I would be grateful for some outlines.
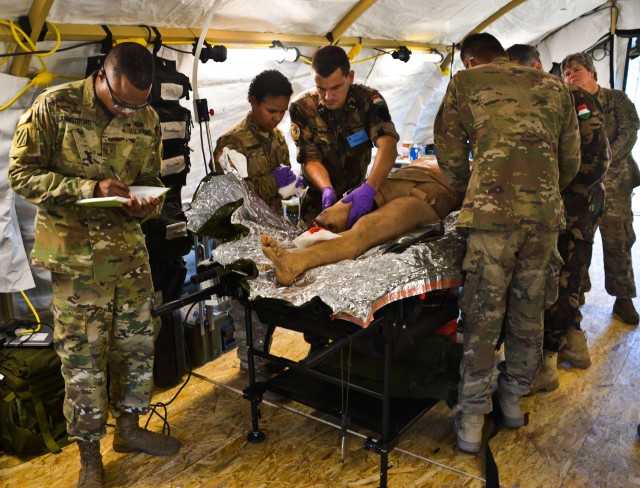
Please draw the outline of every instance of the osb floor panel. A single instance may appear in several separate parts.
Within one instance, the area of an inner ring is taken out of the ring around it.
[[[344,463],[340,463],[340,442],[337,428],[303,414],[337,422],[303,405],[276,398],[261,405],[260,427],[267,439],[256,446],[245,439],[251,425],[249,404],[240,394],[248,379],[238,369],[238,362],[234,350],[197,369],[178,397],[166,407],[172,433],[184,443],[178,455],[161,459],[141,454],[118,454],[111,449],[114,428],[108,427],[102,447],[107,487],[161,488],[276,487],[378,487],[380,456],[362,448],[365,431],[347,436]],[[601,247],[597,242],[591,271],[593,286],[583,310],[593,366],[585,371],[560,365],[560,389],[523,399],[523,409],[528,415],[528,424],[518,430],[502,429],[490,444],[499,469],[501,487],[640,487],[640,443],[635,429],[640,421],[640,346],[638,329],[619,322],[610,314],[614,299],[604,292]],[[472,455],[457,450],[452,425],[455,413],[441,402],[410,427],[390,455],[389,487],[484,487],[484,454]],[[73,443],[59,453],[24,459],[5,454],[0,455],[0,485],[9,488],[44,486],[51,488],[75,486],[79,469],[78,447]],[[274,341],[274,352],[296,359],[303,356],[308,348],[298,333],[278,329]],[[155,392],[153,402],[169,402],[180,387]],[[640,251],[634,249],[635,276],[640,276]],[[150,423],[152,430],[162,429],[156,417]]]

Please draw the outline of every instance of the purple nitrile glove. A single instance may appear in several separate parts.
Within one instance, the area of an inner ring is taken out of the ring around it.
[[[303,184],[304,183],[304,179],[302,175],[299,175],[295,187],[298,188],[300,188]]]
[[[322,193],[322,210],[324,210],[329,207],[330,207],[337,201],[337,197],[335,191],[332,187],[328,186],[323,188]]]
[[[296,176],[289,166],[282,165],[275,168],[272,173],[275,179],[278,189],[288,185],[296,180]]]
[[[349,229],[363,216],[370,212],[373,206],[375,196],[377,192],[372,186],[365,182],[350,193],[346,197],[342,199],[342,203],[353,203],[347,221],[346,228]]]

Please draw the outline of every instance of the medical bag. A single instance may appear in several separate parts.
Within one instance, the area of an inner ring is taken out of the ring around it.
[[[28,455],[42,454],[48,451],[59,454],[61,447],[71,442],[67,435],[66,427],[67,423],[63,413],[63,402],[65,393],[64,380],[60,371],[61,362],[53,347],[39,348],[16,347],[0,349],[0,373],[3,377],[0,383],[2,397],[0,401],[0,443],[5,452]]]

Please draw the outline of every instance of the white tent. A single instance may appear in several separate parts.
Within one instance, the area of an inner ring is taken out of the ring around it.
[[[246,0],[35,0],[31,3],[0,0],[4,20],[18,23],[20,18],[28,18],[34,41],[45,24],[48,29],[37,46],[38,51],[56,50],[48,57],[17,56],[0,58],[0,104],[12,99],[45,61],[47,71],[61,76],[84,76],[87,56],[100,53],[100,43],[110,31],[114,39],[145,39],[152,43],[160,35],[164,46],[159,55],[176,60],[180,70],[191,77],[194,72],[193,48],[204,29],[207,43],[227,45],[229,58],[223,63],[198,63],[197,92],[216,113],[209,124],[213,141],[248,111],[246,96],[249,80],[263,69],[278,68],[293,82],[294,95],[312,86],[309,65],[303,61],[278,63],[267,58],[268,47],[275,39],[309,57],[319,46],[333,42],[349,50],[356,44],[363,48],[352,61],[357,81],[376,88],[385,96],[402,141],[432,143],[433,120],[450,75],[462,66],[451,52],[453,46],[472,31],[487,31],[497,36],[506,48],[515,43],[536,44],[547,70],[567,54],[597,47],[596,65],[600,84],[621,88],[624,84],[630,37],[640,34],[640,0],[451,0],[447,2],[432,0],[272,0],[268,2]],[[22,202],[16,211],[4,175],[0,180],[0,294],[32,287],[18,226],[29,251],[34,210]],[[0,116],[0,170],[6,176],[7,155],[17,118],[41,88],[33,87]],[[191,137],[192,167],[182,198],[188,200],[205,172],[205,161],[208,157],[207,143],[197,126]],[[393,52],[403,45],[414,53],[406,63],[380,52]],[[8,52],[13,37],[6,21],[0,29],[0,40],[4,42],[3,54]],[[436,54],[437,63],[418,55],[421,51]],[[285,117],[280,128],[288,135],[289,121]],[[95,42],[79,48],[73,46],[91,41]],[[65,78],[55,77],[54,83],[65,82]],[[56,33],[60,35],[60,45],[56,48]],[[183,101],[184,106],[192,109],[191,102]],[[252,49],[252,56],[247,58],[247,48]],[[291,159],[296,157],[291,144]]]

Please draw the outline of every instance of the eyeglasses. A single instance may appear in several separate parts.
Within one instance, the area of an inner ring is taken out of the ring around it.
[[[147,100],[143,104],[137,105],[130,105],[123,102],[117,99],[114,95],[105,71],[104,66],[101,69],[105,79],[110,99],[115,109],[120,112],[126,114],[130,114],[134,112],[138,111],[148,106],[149,104],[148,98],[151,90],[149,87],[149,94],[147,94]]]

